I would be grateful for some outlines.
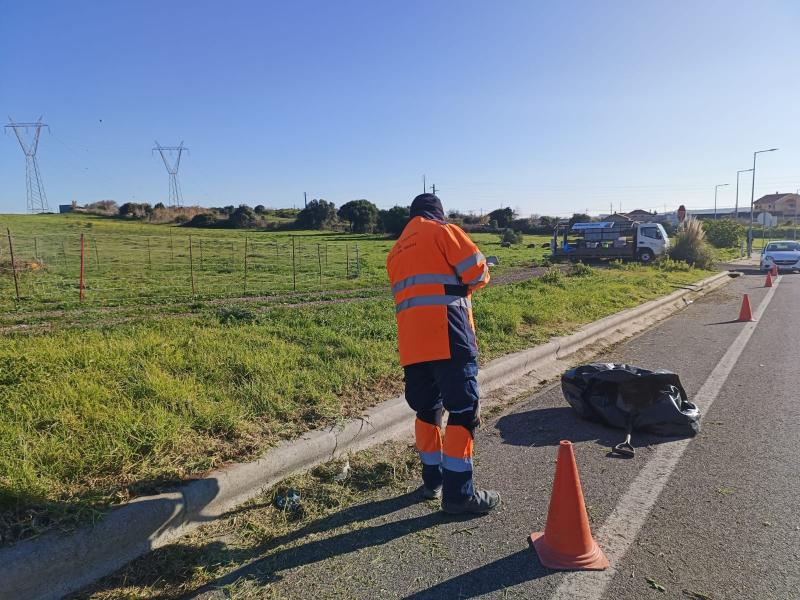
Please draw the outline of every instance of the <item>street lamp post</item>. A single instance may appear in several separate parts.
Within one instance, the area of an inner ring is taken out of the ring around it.
[[[794,203],[795,214],[794,215],[794,222],[793,239],[796,240],[797,238],[797,230],[798,208],[798,203],[800,203],[800,198],[795,198]],[[796,191],[796,196],[800,196],[800,187]]]
[[[738,220],[738,213],[739,191],[739,175],[744,172],[749,172],[754,169],[746,169],[737,171],[736,178],[736,192],[735,211],[734,220]]]
[[[717,192],[719,187],[722,187],[730,185],[726,183],[727,184],[717,184],[715,187],[714,208],[714,220],[718,219],[717,218]]]
[[[748,258],[752,257],[753,234],[754,212],[754,192],[756,172],[756,158],[758,154],[768,152],[776,151],[779,148],[766,149],[768,150],[755,151],[753,154],[753,168],[751,188],[750,217],[750,224],[748,234]]]

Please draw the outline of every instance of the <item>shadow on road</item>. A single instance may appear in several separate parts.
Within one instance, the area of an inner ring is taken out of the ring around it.
[[[477,597],[556,573],[542,566],[535,551],[528,548],[468,572],[445,581],[430,588],[405,597],[404,600],[414,600],[452,598],[464,599]]]
[[[495,426],[498,430],[504,443],[512,445],[534,447],[557,446],[562,439],[574,442],[595,441],[598,445],[610,448],[622,441],[624,437],[624,430],[611,428],[595,422],[578,418],[572,407],[555,407],[553,408],[543,408],[505,415],[498,420]],[[670,442],[679,438],[661,437],[641,432],[634,432],[634,446],[640,447]]]

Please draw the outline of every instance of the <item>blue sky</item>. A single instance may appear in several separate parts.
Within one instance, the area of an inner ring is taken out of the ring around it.
[[[161,160],[150,152],[155,140],[170,145],[184,140],[190,150],[179,173],[186,203],[302,206],[303,194],[340,203],[365,197],[384,207],[406,203],[422,189],[422,173],[436,185],[447,208],[481,211],[510,205],[524,214],[569,214],[574,211],[643,208],[710,207],[716,183],[731,183],[720,191],[720,205],[734,205],[735,170],[750,168],[753,150],[778,146],[781,151],[760,156],[756,194],[800,189],[800,2],[631,2],[309,1],[68,1],[5,0],[0,21],[0,114],[24,122],[41,116],[51,127],[41,138],[39,159],[50,206],[74,200],[166,201],[169,183]],[[25,207],[24,157],[13,135],[0,136],[0,212],[22,212]],[[741,202],[749,200],[749,177],[742,175]]]

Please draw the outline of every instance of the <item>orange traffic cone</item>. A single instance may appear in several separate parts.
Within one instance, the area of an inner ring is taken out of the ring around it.
[[[563,570],[604,570],[610,566],[607,558],[592,537],[572,445],[570,441],[560,441],[555,477],[549,507],[545,531],[532,533],[529,539],[536,551],[542,564],[549,568]]]
[[[772,287],[773,285],[772,277],[770,272],[768,272],[766,276],[764,287]]]
[[[748,295],[744,294],[739,316],[738,321],[742,322],[747,321],[754,321],[751,309]]]

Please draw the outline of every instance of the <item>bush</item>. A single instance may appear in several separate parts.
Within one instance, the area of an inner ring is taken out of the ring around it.
[[[253,311],[247,308],[236,306],[223,306],[217,309],[216,313],[220,323],[224,325],[231,325],[239,323],[249,323],[254,322],[257,318],[257,314]]]
[[[238,229],[251,228],[257,227],[260,221],[254,210],[246,205],[241,205],[231,213],[228,223],[230,227]]]
[[[510,245],[514,245],[522,243],[523,239],[523,234],[510,228],[507,228],[501,235],[501,242],[506,243]]]
[[[216,228],[221,226],[222,221],[213,213],[203,213],[196,215],[187,222],[181,225],[185,227],[208,228]]]
[[[662,256],[656,261],[655,266],[659,269],[666,272],[685,272],[691,270],[691,266],[687,263],[683,261],[674,260],[666,256]]]
[[[688,217],[679,230],[674,245],[670,246],[669,255],[670,258],[677,261],[684,261],[689,264],[699,268],[705,269],[710,268],[713,264],[713,254],[706,240],[706,235],[702,224],[696,219]]]
[[[541,281],[549,285],[554,285],[560,287],[564,285],[564,277],[562,273],[558,268],[554,267],[550,267],[540,278]]]
[[[592,275],[595,271],[591,267],[581,262],[579,262],[575,264],[574,263],[570,276],[577,277],[583,277]]]
[[[738,223],[732,220],[725,219],[719,220],[704,221],[703,224],[707,240],[714,246],[718,248],[726,248],[737,247],[744,235],[744,227]]]

